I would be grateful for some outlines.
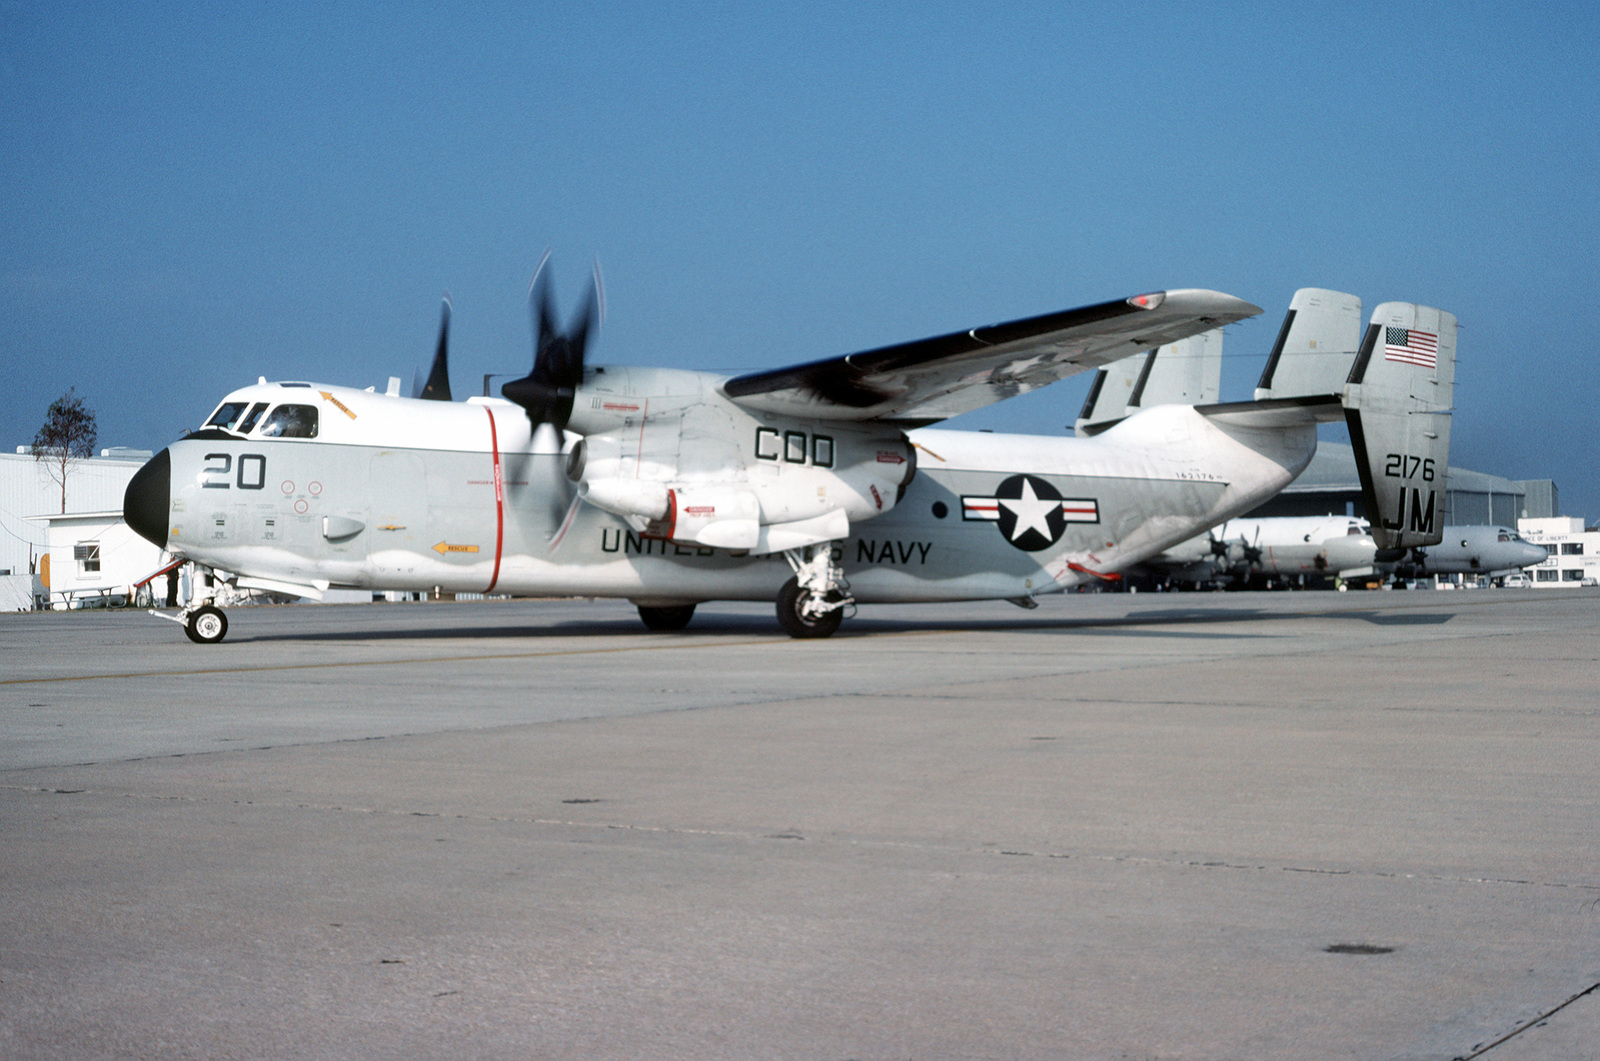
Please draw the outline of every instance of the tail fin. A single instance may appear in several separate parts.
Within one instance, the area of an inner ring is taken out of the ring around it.
[[[1379,306],[1374,312],[1343,389],[1343,406],[1362,483],[1364,503],[1378,549],[1389,552],[1438,543],[1442,538],[1455,361],[1457,322],[1454,315],[1434,308],[1393,301]]]
[[[1254,398],[1261,400],[1338,393],[1353,362],[1360,336],[1361,300],[1357,296],[1323,289],[1304,288],[1295,292],[1278,337],[1256,389]]]
[[[1222,329],[1218,328],[1119,361],[1098,370],[1074,429],[1078,435],[1095,435],[1139,409],[1164,404],[1204,404],[1216,401],[1220,393]]]

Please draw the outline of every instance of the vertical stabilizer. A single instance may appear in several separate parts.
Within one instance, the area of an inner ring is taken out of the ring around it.
[[[1361,333],[1361,300],[1357,296],[1325,289],[1303,288],[1295,293],[1255,393],[1256,400],[1332,394],[1339,392],[1351,367]]]
[[[1079,435],[1093,435],[1141,409],[1164,404],[1203,404],[1217,401],[1220,393],[1221,363],[1223,334],[1220,328],[1117,361],[1098,371],[1074,428]]]
[[[1376,308],[1343,388],[1343,404],[1374,538],[1380,550],[1391,551],[1435,544],[1442,540],[1456,346],[1457,320],[1451,313],[1415,304],[1390,302]]]

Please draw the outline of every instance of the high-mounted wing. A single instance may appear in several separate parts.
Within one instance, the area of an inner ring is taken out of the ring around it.
[[[736,403],[755,410],[809,418],[844,420],[885,420],[925,425],[1026,392],[1086,370],[1263,312],[1258,306],[1219,292],[1193,289],[1158,292],[863,352],[782,369],[738,375],[723,382],[724,393]]]

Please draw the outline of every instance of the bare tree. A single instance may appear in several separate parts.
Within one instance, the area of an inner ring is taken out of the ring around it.
[[[67,392],[49,406],[46,419],[38,432],[32,445],[32,454],[37,461],[44,463],[51,477],[61,485],[61,513],[67,511],[67,479],[72,462],[93,456],[97,438],[96,416],[74,392],[74,387]]]

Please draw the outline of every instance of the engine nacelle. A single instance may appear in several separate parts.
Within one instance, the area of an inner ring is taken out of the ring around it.
[[[611,479],[581,480],[578,485],[579,496],[588,502],[609,512],[626,517],[635,517],[647,521],[658,521],[667,516],[672,504],[671,492],[664,483],[649,480]]]
[[[669,491],[669,507],[666,516],[648,530],[670,540],[738,550],[755,549],[759,543],[761,528],[761,508],[756,496],[747,489],[717,485],[674,486]]]
[[[702,403],[587,436],[567,455],[566,474],[586,501],[627,519],[637,531],[674,541],[764,553],[802,547],[847,536],[850,525],[892,510],[916,472],[915,450],[901,432],[878,425],[758,420],[741,411],[744,427],[723,407]]]

